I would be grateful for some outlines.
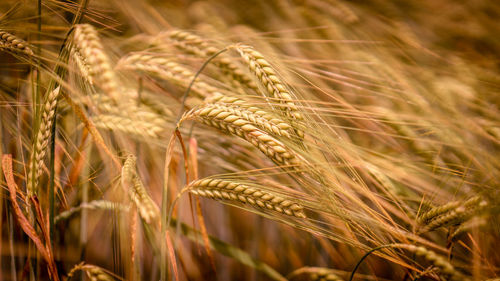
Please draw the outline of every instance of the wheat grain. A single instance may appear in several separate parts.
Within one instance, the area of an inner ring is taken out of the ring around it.
[[[264,190],[252,187],[245,184],[232,181],[210,178],[206,179],[198,180],[189,184],[188,189],[191,193],[210,198],[221,200],[237,201],[244,204],[249,204],[255,207],[274,211],[291,216],[294,216],[300,218],[306,218],[302,205],[292,199]]]
[[[3,50],[12,51],[16,53],[23,53],[31,56],[34,54],[29,45],[27,42],[10,33],[3,31],[0,30],[0,50]]]
[[[122,186],[129,194],[130,198],[135,204],[142,219],[148,223],[152,223],[157,221],[160,217],[159,209],[155,203],[150,197],[137,173],[136,166],[136,159],[134,155],[129,155],[126,160],[123,166],[121,176],[121,180]]]
[[[236,48],[247,63],[250,70],[260,82],[268,95],[276,99],[283,104],[282,110],[285,116],[297,120],[303,120],[303,117],[294,101],[290,92],[278,76],[276,72],[268,61],[264,57],[263,55],[249,46],[241,45]],[[298,136],[303,138],[303,132],[295,127]]]
[[[73,40],[78,52],[84,60],[88,66],[88,73],[94,82],[108,95],[115,101],[119,100],[118,82],[112,69],[110,61],[103,48],[97,32],[94,27],[88,24],[80,24],[75,26]]]

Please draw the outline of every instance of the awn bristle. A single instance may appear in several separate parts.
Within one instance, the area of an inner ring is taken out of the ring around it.
[[[291,216],[294,216],[300,218],[306,218],[302,205],[293,199],[264,190],[252,187],[245,184],[232,181],[210,178],[206,179],[198,180],[189,184],[188,188],[191,193],[210,198],[219,200],[236,201],[245,204],[249,204],[255,207],[274,211]]]

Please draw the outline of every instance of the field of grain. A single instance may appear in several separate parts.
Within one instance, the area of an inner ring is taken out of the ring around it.
[[[182,0],[1,0],[0,5],[0,280],[278,280],[282,281],[399,280],[500,281],[500,41],[500,4],[493,0],[356,1],[338,0]]]

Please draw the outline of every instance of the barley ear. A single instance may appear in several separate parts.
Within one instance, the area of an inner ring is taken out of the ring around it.
[[[267,95],[279,101],[282,105],[280,109],[286,117],[290,118],[293,120],[303,120],[303,117],[294,101],[291,93],[279,77],[277,73],[269,62],[264,57],[261,53],[253,49],[252,47],[244,45],[240,45],[236,47],[236,49],[246,62],[250,70],[261,84]],[[303,132],[295,127],[296,132],[299,137],[303,137]]]
[[[122,186],[128,193],[130,198],[135,204],[142,219],[148,223],[153,223],[158,221],[160,217],[160,213],[158,208],[156,204],[149,195],[137,173],[136,166],[136,157],[132,155],[128,155],[126,160],[123,166],[121,176],[121,182]]]
[[[243,204],[248,204],[254,207],[300,218],[306,218],[303,206],[295,200],[272,192],[252,187],[246,184],[237,182],[212,178],[205,179],[199,180],[193,182],[188,186],[188,190],[194,194],[222,201],[237,202]]]

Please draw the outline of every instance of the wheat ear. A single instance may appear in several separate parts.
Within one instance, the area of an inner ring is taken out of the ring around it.
[[[470,280],[464,276],[454,268],[452,264],[447,261],[446,258],[439,255],[432,251],[425,248],[426,247],[411,245],[413,244],[392,244],[391,248],[398,248],[407,250],[415,254],[417,257],[421,257],[434,266],[440,270],[440,274],[448,280],[453,281],[460,281]]]
[[[168,33],[168,37],[176,47],[186,52],[203,58],[207,58],[217,53],[219,49],[211,45],[204,39],[194,34],[185,31],[175,30]],[[257,91],[258,88],[250,77],[246,74],[235,64],[234,64],[230,58],[224,55],[220,55],[214,62],[222,71],[226,75],[230,77],[234,82],[250,89]]]
[[[146,122],[129,117],[107,114],[100,114],[92,117],[94,124],[97,128],[107,129],[113,131],[118,131],[129,134],[144,138],[149,137],[155,139],[160,139],[166,127],[166,123],[162,120],[157,120],[160,122]]]
[[[482,200],[480,196],[475,196],[463,202],[455,201],[432,209],[422,215],[419,219],[419,221],[423,226],[419,232],[421,233],[433,230],[442,227],[453,225],[460,224],[468,220],[469,218],[485,209],[488,205],[488,201]]]
[[[83,271],[87,274],[88,278],[92,281],[114,281],[115,279],[103,269],[97,266],[93,265],[85,264],[81,263],[72,268],[70,272],[68,274],[68,278],[72,278],[75,272],[79,271]]]
[[[247,141],[256,147],[278,165],[286,165],[295,166],[307,163],[305,159],[294,151],[290,149],[283,143],[264,131],[260,129],[256,125],[245,119],[239,116],[234,114],[230,111],[226,111],[220,108],[212,107],[209,103],[188,112],[181,121],[189,119],[194,119],[233,135],[237,136]]]
[[[418,222],[422,224],[428,223],[432,220],[439,216],[444,214],[461,206],[469,207],[477,205],[482,202],[481,197],[477,196],[475,196],[470,198],[465,201],[456,201],[450,202],[444,205],[435,207],[424,213],[418,217]]]
[[[286,85],[282,82],[277,73],[269,62],[264,57],[261,53],[253,49],[251,46],[239,45],[236,49],[246,62],[250,70],[261,84],[268,95],[278,100],[283,106],[281,109],[286,117],[296,120],[303,120],[303,117],[293,99],[291,94]],[[299,137],[303,137],[303,133],[300,129],[295,129]]]
[[[245,184],[232,181],[210,178],[195,181],[188,185],[188,189],[191,193],[202,196],[218,200],[236,201],[245,204],[249,204],[255,207],[274,211],[291,216],[294,216],[300,218],[306,218],[302,205],[294,200],[268,191],[252,187]]]
[[[424,226],[419,232],[420,233],[431,231],[438,228],[453,225],[458,225],[466,221],[472,217],[485,209],[488,205],[487,201],[480,201],[473,205],[465,205],[465,204],[437,217]]]
[[[353,279],[356,271],[364,259],[368,257],[372,253],[379,250],[387,248],[398,249],[403,249],[409,251],[413,253],[418,257],[423,258],[433,266],[438,269],[440,274],[445,280],[456,281],[469,281],[470,279],[466,277],[454,268],[452,264],[448,262],[446,258],[439,255],[432,251],[421,246],[416,246],[411,244],[396,243],[384,245],[374,248],[366,253],[358,262],[352,272],[349,281]]]
[[[317,281],[343,281],[343,279],[336,275],[334,271],[328,268],[316,267],[302,267],[290,273],[287,277],[287,279],[292,280],[305,280],[300,276],[307,276],[306,280]]]
[[[3,31],[0,30],[0,50],[3,50],[12,51],[16,53],[23,53],[31,56],[34,54],[29,45],[27,42],[10,33]]]
[[[484,226],[488,223],[486,218],[484,217],[475,217],[459,225],[455,230],[450,236],[449,240],[453,241],[457,240],[463,233],[470,231],[475,228],[479,228]]]
[[[102,88],[105,93],[111,97],[115,101],[119,99],[118,84],[109,59],[105,52],[100,40],[97,32],[94,27],[88,24],[80,24],[75,26],[73,40],[78,53],[79,53],[87,65],[88,74],[97,85]]]
[[[152,73],[160,78],[178,85],[182,87],[187,87],[195,75],[194,73],[185,67],[174,61],[163,58],[145,54],[139,54],[135,54],[122,58],[119,62],[117,68],[124,69],[139,70]],[[203,81],[196,80],[192,87],[193,92],[203,99],[220,93],[220,91],[215,87]]]
[[[157,206],[148,193],[143,184],[137,173],[136,166],[136,159],[134,155],[129,155],[126,160],[123,166],[121,176],[121,180],[122,186],[129,194],[130,199],[134,202],[142,219],[148,223],[152,223],[158,221],[160,217],[160,213]]]
[[[31,164],[28,172],[27,191],[29,197],[37,193],[36,189],[38,185],[38,178],[42,173],[42,167],[47,147],[49,142],[52,125],[54,121],[56,104],[59,95],[60,87],[58,87],[51,92],[50,92],[46,99],[42,111],[42,117],[33,146],[30,158]]]
[[[248,102],[239,98],[225,97],[218,100],[214,103],[210,103],[205,105],[206,108],[211,108],[215,111],[220,110],[225,112],[229,112],[233,115],[237,116],[253,124],[257,127],[269,133],[279,136],[283,136],[291,139],[291,130],[292,128],[290,124],[262,109],[252,106],[246,106]]]
[[[79,212],[86,209],[91,210],[112,210],[127,211],[129,210],[128,206],[122,205],[122,204],[104,200],[94,200],[88,203],[83,203],[78,206],[69,209],[57,215],[54,220],[56,224],[59,222],[67,219]]]
[[[91,74],[91,68],[88,63],[86,59],[80,52],[77,48],[71,48],[70,54],[73,60],[75,61],[76,65],[82,76],[90,85],[94,84]]]

